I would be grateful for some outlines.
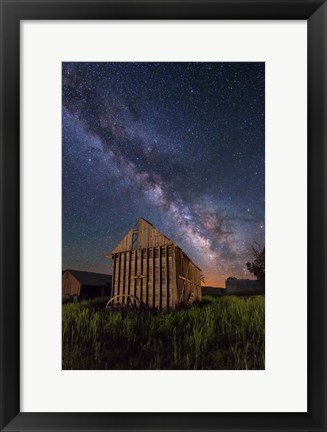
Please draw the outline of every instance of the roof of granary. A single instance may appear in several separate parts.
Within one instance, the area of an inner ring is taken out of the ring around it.
[[[107,285],[112,283],[112,276],[107,274],[102,274],[93,272],[89,272],[77,270],[68,269],[64,272],[68,272],[74,276],[81,284],[81,285],[94,286],[102,286]]]

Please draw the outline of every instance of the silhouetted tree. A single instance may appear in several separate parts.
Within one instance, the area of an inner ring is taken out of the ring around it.
[[[265,247],[262,248],[258,243],[256,243],[252,246],[251,250],[253,257],[253,262],[247,262],[246,264],[248,271],[256,276],[258,280],[265,280]]]

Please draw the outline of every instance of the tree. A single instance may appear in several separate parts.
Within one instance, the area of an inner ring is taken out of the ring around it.
[[[256,243],[251,247],[251,252],[253,256],[253,262],[247,262],[246,264],[248,271],[256,276],[258,280],[265,280],[265,247],[262,248],[258,243]]]

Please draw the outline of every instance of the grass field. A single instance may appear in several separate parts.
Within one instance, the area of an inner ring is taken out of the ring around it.
[[[245,297],[226,296],[217,298],[207,296],[200,304],[185,309],[166,311],[132,310],[105,311],[103,299],[63,305],[62,312],[62,369],[219,369],[223,370],[234,369],[265,369],[265,317],[263,296]]]

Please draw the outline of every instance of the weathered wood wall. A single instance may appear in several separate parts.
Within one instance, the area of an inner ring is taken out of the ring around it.
[[[175,300],[173,296],[175,288],[173,277],[173,246],[161,246],[163,247],[145,248],[113,254],[113,296],[122,295],[133,295],[143,303],[151,307],[160,308],[170,308],[175,306]],[[128,300],[124,298],[115,302],[124,303]]]
[[[171,245],[114,253],[113,256],[113,296],[124,295],[132,295],[148,306],[161,309],[164,308],[175,308],[178,304],[187,302],[190,300],[201,299],[200,278],[200,271],[176,245]],[[127,302],[127,297],[117,298],[116,303],[123,304]]]
[[[172,245],[173,243],[169,238],[165,236],[159,231],[150,223],[143,219],[139,219],[135,227],[130,229],[128,232],[113,251],[113,253],[121,252],[136,249],[151,248],[155,247],[168,245]]]
[[[80,290],[81,286],[78,280],[72,275],[71,275],[69,271],[65,271],[62,276],[62,294],[64,295],[68,295],[72,296],[76,295],[79,296],[80,294]]]
[[[145,219],[140,218],[112,252],[113,266],[112,286],[113,284],[112,297],[122,296],[112,300],[114,304],[128,302],[127,296],[131,295],[148,306],[156,308],[175,308],[178,304],[201,299],[201,278],[200,269],[194,264],[190,260],[183,251]]]
[[[177,288],[176,292],[177,298],[177,303],[184,303],[191,302],[195,300],[201,300],[201,270],[193,263],[189,259],[183,251],[178,247],[176,247],[176,268]]]

